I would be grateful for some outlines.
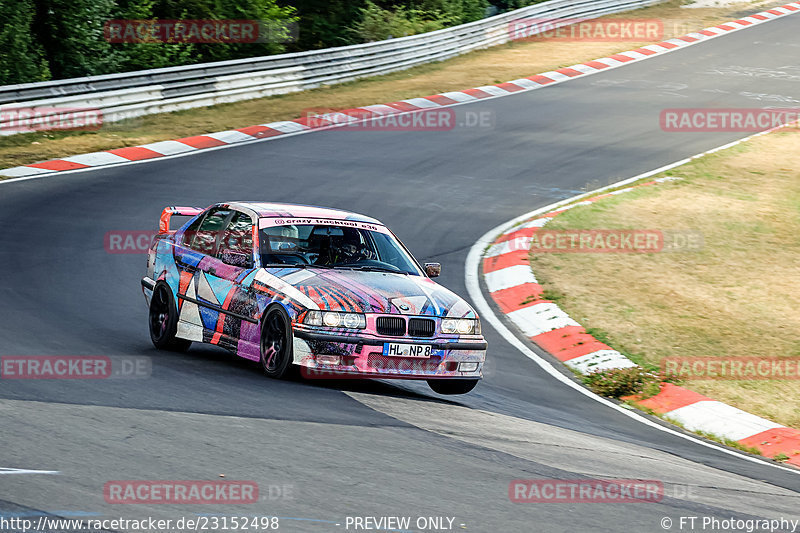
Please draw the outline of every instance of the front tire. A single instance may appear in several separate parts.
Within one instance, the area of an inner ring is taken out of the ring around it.
[[[185,351],[190,347],[192,341],[176,338],[178,314],[172,292],[168,285],[161,280],[154,287],[149,310],[149,329],[152,342],[155,347],[160,350]]]
[[[271,378],[280,379],[288,377],[293,369],[293,353],[291,320],[285,311],[280,306],[272,306],[266,313],[262,322],[260,349],[260,361],[263,372]]]
[[[432,379],[427,381],[431,389],[438,394],[447,395],[465,394],[471,391],[477,384],[479,380],[475,379]]]

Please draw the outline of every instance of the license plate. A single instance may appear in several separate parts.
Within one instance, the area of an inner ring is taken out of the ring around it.
[[[432,346],[428,345],[398,344],[400,343],[384,343],[383,356],[411,357],[412,358],[430,358],[432,354]]]

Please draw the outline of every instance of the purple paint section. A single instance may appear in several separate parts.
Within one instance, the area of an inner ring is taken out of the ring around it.
[[[294,337],[294,362],[310,372],[306,377],[327,378],[343,374],[349,377],[389,377],[411,379],[444,378],[468,380],[481,379],[487,344],[479,331],[462,335],[450,328],[443,332],[445,321],[455,318],[477,319],[475,312],[465,300],[426,277],[402,269],[397,272],[343,267],[335,270],[309,263],[303,268],[294,267],[258,269],[261,256],[254,255],[255,270],[229,265],[212,255],[190,248],[183,241],[183,233],[179,231],[159,234],[149,252],[147,272],[142,285],[150,288],[156,279],[163,279],[175,295],[178,318],[177,338],[194,342],[215,344],[233,351],[240,357],[255,361],[260,359],[260,321],[269,306],[278,302],[288,313]],[[286,216],[320,216],[319,208],[270,204],[241,204],[221,205],[247,214],[253,222],[253,250],[258,250],[258,227],[264,221],[260,214],[277,210]],[[363,314],[359,327],[326,326],[319,322],[298,323],[298,316],[309,309]],[[367,225],[381,224],[361,215],[332,210],[322,212],[341,222],[355,220]]]
[[[237,355],[246,359],[257,361],[260,359],[259,347],[260,341],[260,325],[242,321],[240,332],[240,338],[238,346]]]

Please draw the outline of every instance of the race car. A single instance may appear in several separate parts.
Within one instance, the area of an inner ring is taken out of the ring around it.
[[[258,361],[266,375],[280,379],[297,370],[306,378],[387,378],[424,379],[439,394],[463,394],[472,390],[481,378],[487,348],[478,315],[463,299],[430,279],[439,275],[441,267],[437,262],[420,265],[394,234],[377,219],[341,210],[290,204],[235,202],[216,204],[208,208],[167,207],[162,212],[159,228],[148,251],[146,276],[141,281],[148,307],[151,342],[159,349],[186,350],[193,341],[221,346],[248,360]],[[169,229],[173,214],[192,217],[179,230]]]

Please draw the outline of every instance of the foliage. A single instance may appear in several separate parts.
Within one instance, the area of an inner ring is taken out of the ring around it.
[[[660,383],[664,381],[664,377],[655,372],[649,371],[638,366],[636,367],[611,369],[592,372],[583,377],[583,382],[594,392],[601,395],[614,398],[620,398],[625,396],[638,395],[650,396],[658,392]]]
[[[0,83],[11,84],[44,80],[50,78],[42,47],[34,38],[32,32],[32,26],[35,14],[35,6],[33,0],[0,0],[0,18],[3,22],[0,28]]]
[[[400,37],[433,31],[457,24],[458,20],[455,16],[443,14],[439,11],[424,11],[416,9],[408,9],[402,6],[385,9],[368,0],[365,7],[361,10],[362,18],[353,26],[353,30],[360,41],[368,42]]]
[[[4,22],[0,30],[0,85],[85,76],[261,56],[283,52],[325,48],[417,34],[478,20],[492,13],[516,9],[542,0],[482,0],[239,0],[232,2],[217,0],[0,0],[0,16]],[[273,22],[272,28],[299,27],[299,32],[278,30],[265,43],[110,43],[104,37],[104,23],[113,19],[134,20],[227,19],[245,19]]]
[[[299,19],[299,38],[297,42],[289,45],[289,50],[294,51],[308,50],[347,45],[356,43],[356,37],[352,32],[347,30],[361,17],[361,10],[365,4],[365,0],[289,0],[290,4],[296,8]]]
[[[298,22],[294,8],[280,6],[276,0],[238,0],[234,2],[222,2],[218,0],[185,0],[177,2],[172,0],[0,0],[0,12],[3,22],[0,32],[0,45],[4,51],[0,59],[0,85],[94,75],[276,54],[286,49],[283,42],[291,33],[283,29]],[[209,19],[257,20],[265,22],[272,30],[265,42],[248,43],[109,43],[103,29],[107,21],[116,19],[148,20]]]
[[[102,74],[115,71],[115,66],[111,46],[104,38],[103,27],[106,20],[112,18],[114,0],[36,0],[36,13],[32,26],[33,34],[42,47],[52,78],[59,79]]]

